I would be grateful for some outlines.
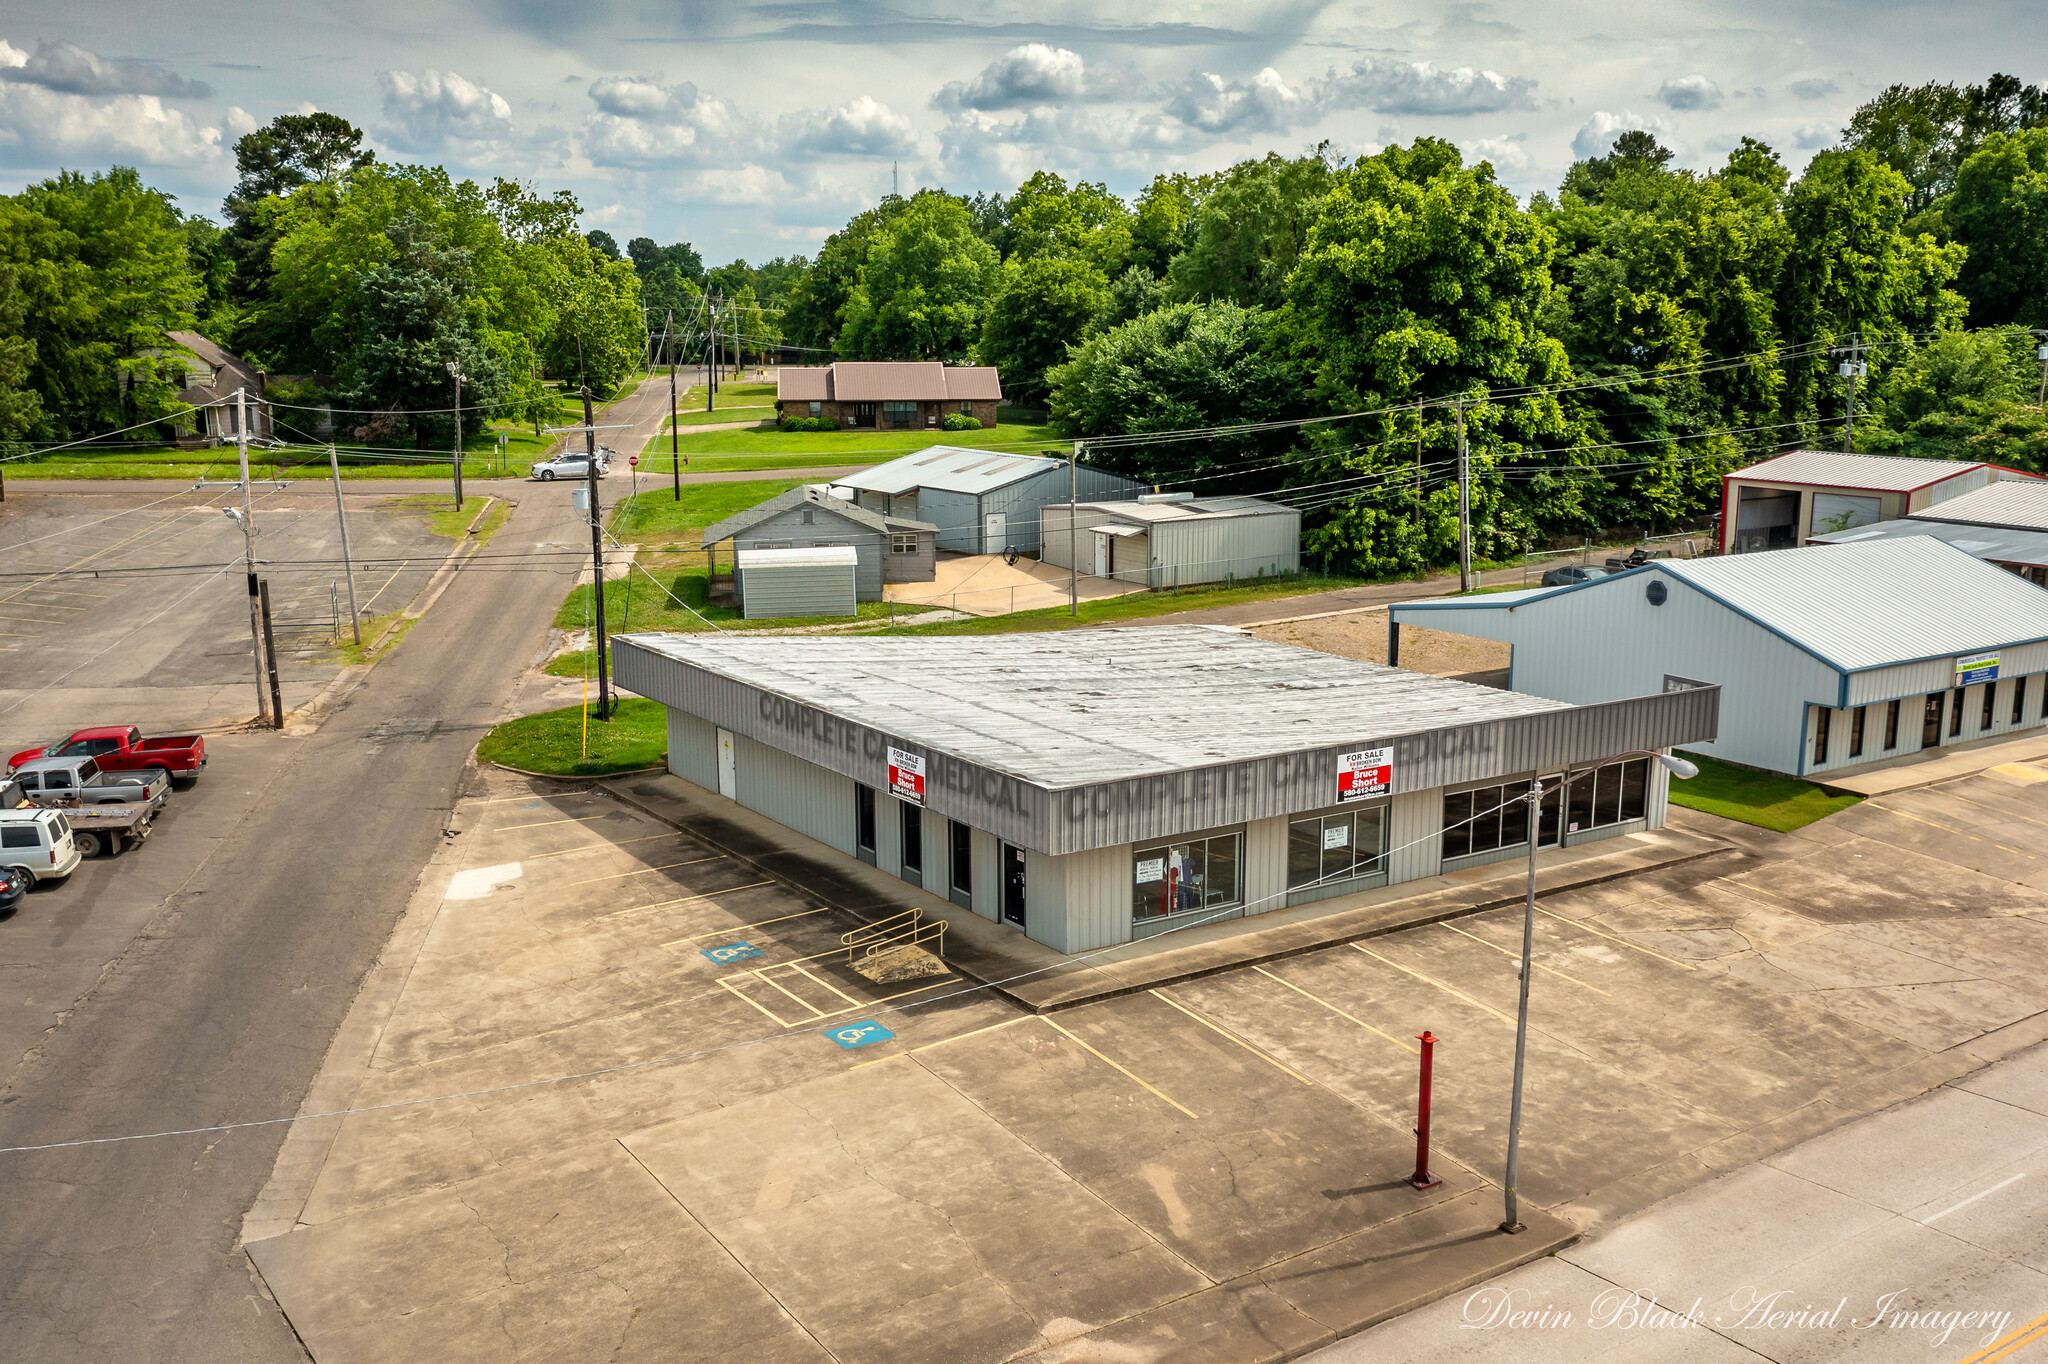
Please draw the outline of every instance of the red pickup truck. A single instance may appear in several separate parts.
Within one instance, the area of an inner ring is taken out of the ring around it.
[[[17,752],[8,759],[8,772],[26,762],[45,757],[89,755],[95,757],[101,771],[141,771],[160,768],[173,780],[187,783],[196,779],[208,761],[203,737],[196,735],[145,739],[135,726],[105,726],[82,729],[45,747]]]

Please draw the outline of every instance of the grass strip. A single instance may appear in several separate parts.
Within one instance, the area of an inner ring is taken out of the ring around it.
[[[659,702],[638,698],[616,699],[613,719],[602,723],[594,717],[594,701],[586,729],[585,706],[578,705],[519,718],[495,726],[478,744],[478,758],[531,772],[565,776],[597,776],[646,768],[662,762],[666,755],[666,710]]]
[[[1706,756],[1690,753],[1683,755],[1700,767],[1699,775],[1691,780],[1672,779],[1668,798],[1672,804],[1780,832],[1791,832],[1859,802],[1861,798],[1853,795],[1832,796],[1811,782],[1722,762]]]

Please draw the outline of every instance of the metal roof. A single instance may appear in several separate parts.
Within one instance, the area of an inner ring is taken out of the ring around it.
[[[2018,530],[1990,526],[1907,517],[1836,533],[1811,537],[1810,543],[1840,546],[1882,539],[1899,539],[1924,536],[1947,543],[1978,558],[2000,564],[2048,565],[2048,531]]]
[[[980,495],[1061,467],[1065,461],[1044,457],[938,445],[836,480],[831,485],[897,496],[921,488]]]
[[[2048,531],[2048,480],[2025,478],[2001,480],[1908,515],[1916,520],[1966,523],[1984,527],[1997,527],[2026,531]]]
[[[1335,743],[1572,708],[1564,703],[1332,656],[1223,629],[1185,625],[985,636],[903,638],[632,636],[644,648],[1042,785],[1057,787],[1224,763]]]
[[[777,371],[778,400],[864,402],[896,401],[1001,400],[1002,394],[997,368],[982,366],[949,366],[936,362],[836,362],[830,366],[810,367],[789,366]]]
[[[1732,472],[1732,479],[1878,491],[1908,492],[1975,470],[1998,467],[1976,462],[1961,462],[1901,456],[1882,456],[1807,450],[1799,450]]]
[[[859,506],[854,502],[832,496],[824,484],[804,484],[788,490],[706,528],[702,534],[701,544],[708,547],[740,534],[790,508],[809,504],[867,529],[881,533],[924,531],[937,532],[933,524],[882,514]]]
[[[855,566],[858,562],[858,552],[853,546],[814,546],[782,549],[739,550],[735,555],[737,566],[742,569],[762,567],[789,566],[827,566],[832,565]]]
[[[1279,514],[1298,514],[1297,509],[1285,504],[1251,496],[1214,496],[1176,502],[1139,502],[1135,501],[1095,502],[1079,504],[1089,510],[1116,516],[1125,520],[1146,523]]]
[[[1639,585],[1617,586],[1645,574],[1663,573],[1694,587],[1842,671],[1856,671],[2048,639],[2048,591],[1928,534],[1688,560],[1659,560],[1639,568],[1564,587],[1398,604],[1392,609],[1402,617],[1441,611],[1510,609],[1570,592],[1637,591]]]

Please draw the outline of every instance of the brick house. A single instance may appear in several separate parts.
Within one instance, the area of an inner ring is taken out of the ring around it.
[[[842,428],[939,429],[945,415],[958,414],[975,417],[985,427],[995,426],[1002,395],[998,371],[993,367],[949,366],[936,362],[839,362],[828,366],[780,368],[778,376],[776,407],[784,417],[834,417]]]

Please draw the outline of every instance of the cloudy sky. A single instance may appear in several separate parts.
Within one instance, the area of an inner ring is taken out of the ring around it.
[[[1290,154],[1324,140],[1352,155],[1425,134],[1449,137],[1523,194],[1553,185],[1574,156],[1602,151],[1618,129],[1650,127],[1691,166],[1710,166],[1745,133],[1772,142],[1795,167],[1833,139],[1856,104],[1891,82],[1980,79],[1994,69],[2048,80],[2048,31],[2037,0],[1827,3],[1686,0],[1420,4],[1417,0],[1108,0],[899,0],[578,0],[362,0],[349,6],[188,0],[173,6],[74,0],[0,15],[0,189],[11,190],[59,169],[135,164],[191,211],[213,214],[233,178],[233,140],[278,113],[320,107],[364,127],[385,159],[436,161],[480,178],[499,173],[577,192],[592,228],[696,243],[711,262],[804,252],[891,186],[1004,191],[1041,166],[1131,193],[1160,169],[1209,170],[1275,149]]]

